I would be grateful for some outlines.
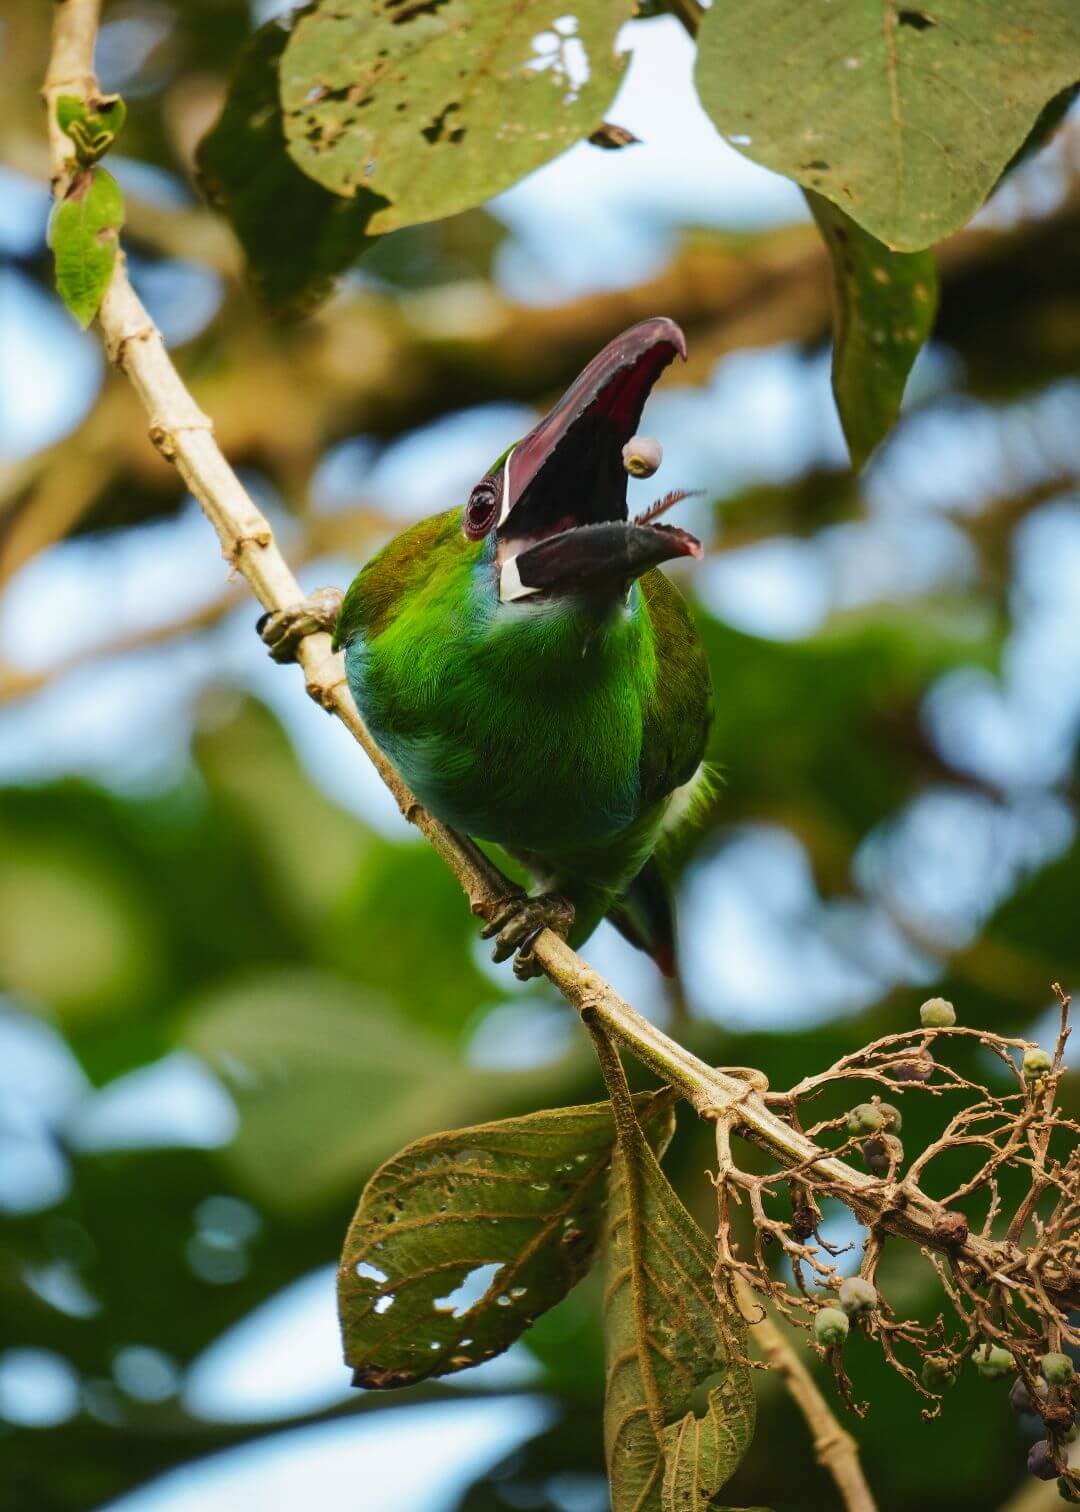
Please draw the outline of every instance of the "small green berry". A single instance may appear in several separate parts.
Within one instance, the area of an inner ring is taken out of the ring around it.
[[[984,1344],[977,1349],[974,1356],[975,1368],[984,1379],[997,1379],[1015,1371],[1015,1360],[1009,1351],[999,1346],[992,1346]]]
[[[1072,1359],[1068,1355],[1052,1352],[1044,1355],[1040,1362],[1040,1373],[1049,1385],[1067,1385],[1074,1375],[1074,1367]]]
[[[847,1129],[849,1134],[857,1136],[873,1133],[885,1127],[885,1117],[881,1109],[873,1103],[862,1103],[851,1109],[847,1117]]]
[[[1023,1057],[1022,1071],[1025,1081],[1032,1083],[1037,1081],[1052,1068],[1052,1058],[1045,1050],[1038,1048],[1026,1050]]]
[[[920,1022],[923,1028],[946,1028],[954,1026],[956,1022],[956,1012],[952,1003],[942,997],[935,997],[924,1002],[920,1008]]]
[[[877,1291],[873,1284],[858,1275],[846,1278],[841,1284],[838,1293],[841,1310],[850,1318],[862,1316],[877,1308],[879,1300]]]
[[[900,1111],[892,1104],[880,1102],[880,1111],[884,1120],[884,1127],[890,1134],[899,1135],[902,1130],[902,1117]]]
[[[951,1360],[942,1356],[929,1356],[924,1360],[921,1375],[923,1385],[932,1390],[943,1390],[955,1384],[957,1377],[955,1366]]]
[[[849,1332],[849,1321],[845,1313],[836,1308],[826,1307],[817,1312],[814,1322],[814,1332],[818,1343],[827,1346],[839,1345],[844,1342]]]
[[[1058,1435],[1062,1443],[1067,1445],[1076,1442],[1080,1435],[1080,1427],[1074,1422],[1066,1428],[1060,1431]]]

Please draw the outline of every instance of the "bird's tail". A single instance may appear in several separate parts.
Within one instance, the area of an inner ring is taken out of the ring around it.
[[[608,917],[623,936],[638,948],[652,957],[663,974],[668,977],[676,976],[675,926],[669,891],[655,856],[650,858],[609,912]]]

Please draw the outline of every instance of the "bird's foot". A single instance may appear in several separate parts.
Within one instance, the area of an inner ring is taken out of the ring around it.
[[[519,980],[528,980],[541,974],[541,969],[532,952],[532,944],[543,929],[550,928],[565,940],[574,921],[574,907],[566,898],[556,893],[544,893],[533,896],[515,893],[502,900],[499,911],[485,926],[481,933],[484,938],[495,938],[493,961],[502,962],[516,952],[514,971]]]
[[[266,613],[257,621],[256,629],[268,648],[270,656],[280,664],[295,660],[300,641],[308,635],[321,631],[332,632],[339,615],[343,599],[343,593],[337,588],[320,588],[306,598],[284,610]]]

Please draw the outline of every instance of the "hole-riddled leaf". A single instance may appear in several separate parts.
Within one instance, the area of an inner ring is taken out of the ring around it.
[[[347,1362],[354,1367],[356,1385],[394,1388],[466,1368],[506,1349],[538,1315],[558,1302],[589,1269],[601,1231],[607,1179],[616,1134],[609,1103],[553,1110],[433,1135],[410,1144],[377,1171],[366,1187],[346,1239],[339,1275],[339,1307]],[[664,1096],[639,1098],[638,1105],[655,1138],[666,1144],[673,1126],[669,1102]]]
[[[937,0],[925,7],[902,7],[893,0],[844,0],[843,4],[807,5],[804,0],[759,0],[756,5],[713,4],[700,25],[696,80],[702,103],[724,136],[746,155],[830,199],[886,245],[906,252],[924,248],[961,226],[976,211],[1023,142],[1047,101],[1080,77],[1080,4],[1066,0]]]
[[[755,1421],[755,1399],[745,1358],[745,1328],[738,1316],[721,1308],[712,1279],[713,1255],[710,1245],[669,1184],[643,1132],[636,1125],[622,1137],[611,1170],[604,1303],[608,1384],[605,1408],[605,1439],[613,1512],[686,1512],[714,1505],[713,1498],[735,1471],[751,1440]],[[721,1379],[708,1390],[704,1410],[695,1412],[697,1387],[719,1374]]]
[[[482,203],[598,128],[624,68],[614,52],[617,30],[634,12],[629,0],[350,0],[319,4],[297,23],[281,62],[281,94],[290,153],[304,172],[340,196],[373,189],[391,202],[372,217],[371,230],[380,232],[439,218]]]
[[[809,190],[805,195],[831,255],[834,282],[833,391],[854,467],[859,468],[896,420],[909,371],[932,326],[937,304],[937,275],[933,252],[903,253],[890,251],[829,201]]]
[[[54,254],[57,291],[80,325],[86,328],[96,315],[109,282],[115,262],[119,232],[123,223],[123,201],[119,187],[111,175],[101,168],[83,170],[76,176],[64,198],[54,207],[49,224],[49,244]]]
[[[199,146],[197,157],[202,187],[213,206],[227,216],[245,252],[249,277],[262,303],[276,314],[300,315],[331,291],[334,281],[372,241],[365,233],[370,216],[384,201],[368,190],[347,201],[331,193],[299,170],[288,154],[278,93],[278,65],[291,31],[288,17],[261,27],[241,53],[222,114]]]

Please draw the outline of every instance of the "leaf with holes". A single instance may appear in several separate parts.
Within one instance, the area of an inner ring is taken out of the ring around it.
[[[640,1127],[634,1127],[620,1143],[611,1171],[605,1270],[604,1317],[607,1370],[605,1439],[613,1512],[686,1512],[713,1505],[713,1498],[734,1472],[754,1435],[755,1400],[745,1356],[745,1328],[738,1316],[719,1302],[712,1278],[713,1249],[668,1182]],[[709,1382],[703,1406],[694,1400]]]
[[[290,18],[280,18],[259,29],[241,53],[221,115],[196,151],[200,181],[210,203],[228,218],[244,250],[250,281],[263,305],[275,315],[302,315],[332,291],[334,282],[374,239],[367,235],[368,220],[384,201],[368,190],[347,201],[329,192],[301,171],[288,154],[278,90],[278,66],[291,32]]]
[[[833,268],[834,310],[832,388],[854,467],[859,468],[896,420],[909,371],[932,326],[937,306],[937,274],[933,252],[895,253],[867,233],[835,205],[812,191],[806,191],[807,200],[829,251]]]
[[[808,6],[804,0],[760,0],[756,5],[713,4],[700,24],[696,82],[703,105],[723,135],[749,157],[830,199],[886,246],[910,252],[924,248],[961,226],[980,206],[1052,97],[1080,77],[1080,4],[1067,0],[935,0],[929,5],[906,6],[895,0],[847,0],[842,4]]]
[[[505,1350],[540,1314],[562,1299],[589,1269],[601,1231],[607,1179],[616,1134],[609,1103],[552,1110],[429,1136],[409,1145],[379,1169],[366,1186],[346,1239],[339,1274],[338,1297],[346,1360],[354,1369],[355,1384],[371,1388],[399,1387],[460,1370]],[[653,1137],[666,1144],[674,1124],[668,1095],[639,1097],[637,1105]]]
[[[304,172],[340,196],[371,189],[391,202],[372,217],[371,230],[382,232],[443,217],[482,203],[597,129],[621,79],[623,63],[613,50],[618,29],[633,14],[633,0],[326,0],[297,23],[281,62],[281,94],[290,153]]]
[[[54,206],[49,222],[48,243],[54,254],[57,291],[80,325],[86,328],[97,314],[115,264],[119,232],[123,223],[123,199],[117,182],[102,168],[89,168],[77,174],[63,199]]]

